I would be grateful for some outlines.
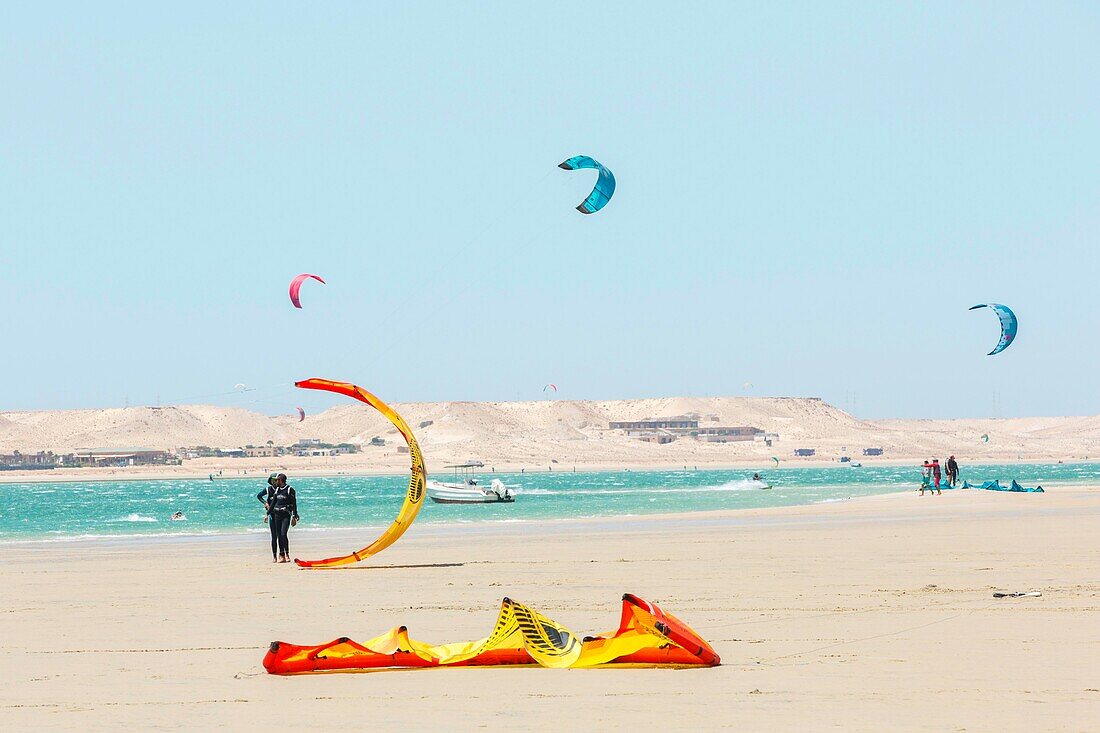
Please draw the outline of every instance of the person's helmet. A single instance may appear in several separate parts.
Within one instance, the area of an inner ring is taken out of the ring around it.
[[[276,480],[278,476],[278,474],[273,473],[268,477],[267,482],[269,486],[274,486]]]

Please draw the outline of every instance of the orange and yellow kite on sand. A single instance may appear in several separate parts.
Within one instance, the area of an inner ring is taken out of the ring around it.
[[[299,673],[455,666],[537,665],[553,668],[582,668],[609,665],[629,665],[654,667],[718,666],[720,658],[710,645],[688,626],[656,605],[630,594],[624,594],[619,628],[607,637],[580,637],[528,607],[505,597],[493,632],[485,639],[434,646],[411,639],[404,625],[361,644],[344,637],[316,646],[300,646],[278,641],[272,643],[262,663],[270,674],[295,674]]]

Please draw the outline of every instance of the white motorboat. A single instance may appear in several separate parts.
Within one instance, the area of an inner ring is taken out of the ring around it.
[[[435,503],[468,504],[515,502],[515,491],[507,487],[498,479],[493,479],[487,488],[480,485],[477,478],[470,476],[470,469],[482,467],[480,462],[446,467],[454,469],[455,477],[453,481],[443,482],[428,479],[426,487],[428,497]]]

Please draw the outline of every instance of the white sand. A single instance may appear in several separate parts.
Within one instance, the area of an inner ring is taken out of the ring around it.
[[[391,549],[358,570],[311,572],[269,564],[265,536],[117,543],[83,542],[6,546],[0,573],[4,599],[0,622],[0,719],[5,730],[178,729],[402,730],[609,730],[643,726],[647,730],[1096,731],[1100,715],[1100,547],[1095,538],[1100,515],[1100,489],[1082,487],[1033,496],[961,491],[920,498],[912,493],[806,507],[656,518],[433,527],[420,524]],[[530,604],[581,634],[613,630],[624,590],[659,602],[710,640],[724,659],[720,668],[692,670],[453,669],[283,678],[264,675],[260,662],[269,640],[316,643],[343,635],[363,639],[404,622],[416,638],[434,642],[466,640],[486,634],[504,594]],[[309,556],[347,550],[364,539],[354,532],[294,533],[294,554]],[[993,600],[997,590],[1042,590],[1043,598]]]

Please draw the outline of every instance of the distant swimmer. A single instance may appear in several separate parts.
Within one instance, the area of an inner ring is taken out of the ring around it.
[[[295,490],[288,485],[286,474],[271,474],[268,480],[268,487],[257,494],[257,498],[264,506],[267,513],[263,521],[269,524],[273,562],[290,562],[288,531],[299,522]]]
[[[170,517],[170,521],[186,521],[186,517],[181,510],[173,513]]]

